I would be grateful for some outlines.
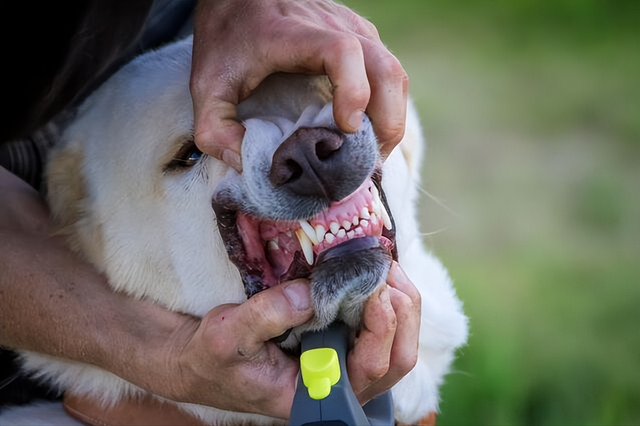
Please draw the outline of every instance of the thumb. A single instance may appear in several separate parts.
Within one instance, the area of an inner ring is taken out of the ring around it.
[[[307,280],[296,280],[275,286],[256,294],[246,302],[239,306],[235,313],[243,327],[241,332],[245,334],[245,344],[252,343],[259,346],[252,348],[259,351],[262,344],[270,339],[280,336],[291,328],[302,324],[312,318],[314,313],[310,293],[310,287]]]

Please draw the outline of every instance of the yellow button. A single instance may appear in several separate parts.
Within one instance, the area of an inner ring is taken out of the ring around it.
[[[301,355],[300,360],[301,372],[304,385],[308,388],[309,396],[313,399],[319,400],[327,397],[331,391],[331,386],[335,385],[340,379],[340,367],[337,352],[331,348],[318,348],[306,351]]]

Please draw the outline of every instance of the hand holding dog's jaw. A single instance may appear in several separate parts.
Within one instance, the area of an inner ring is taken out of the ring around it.
[[[259,0],[245,0],[243,6],[236,1],[201,2],[196,15],[193,52],[193,62],[190,86],[193,100],[195,124],[195,142],[201,150],[222,160],[237,170],[241,171],[240,146],[244,130],[237,117],[236,106],[252,92],[264,78],[275,72],[283,72],[328,75],[333,85],[335,122],[342,131],[349,133],[357,132],[364,110],[369,114],[381,145],[383,158],[398,144],[404,133],[408,84],[407,76],[397,59],[383,45],[373,25],[344,6],[328,2],[306,3],[302,5],[295,1],[280,1],[280,7],[276,8]]]
[[[307,280],[296,280],[262,291],[240,305],[229,304],[216,307],[205,316],[197,327],[188,326],[179,333],[174,333],[174,337],[183,342],[180,350],[174,349],[183,382],[164,396],[176,400],[207,405],[227,410],[257,413],[279,418],[288,418],[293,400],[299,367],[298,362],[287,355],[275,344],[269,341],[293,327],[308,321],[314,315]],[[348,371],[353,388],[362,404],[389,389],[412,368],[416,361],[420,311],[419,294],[398,265],[394,262],[386,285],[381,286],[365,305],[364,326],[348,356]]]
[[[347,360],[351,384],[359,400],[363,404],[392,387],[414,367],[417,361],[421,308],[420,293],[395,261],[393,262],[387,280],[387,285],[383,286],[369,298],[364,308],[363,327]]]
[[[204,317],[190,339],[184,343],[184,347],[178,354],[178,367],[184,379],[181,388],[168,397],[176,400],[202,404],[231,411],[250,412],[281,418],[288,418],[293,399],[299,364],[269,340],[282,334],[289,329],[307,321],[314,315],[307,283],[303,280],[297,280],[261,292],[241,305],[226,304],[216,307]]]

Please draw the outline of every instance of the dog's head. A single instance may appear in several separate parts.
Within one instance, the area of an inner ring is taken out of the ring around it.
[[[273,75],[237,108],[246,132],[242,146],[243,173],[238,173],[221,162],[200,152],[194,144],[192,107],[188,89],[191,42],[185,41],[142,57],[122,69],[86,101],[64,135],[64,142],[51,156],[48,181],[50,205],[60,227],[68,234],[73,246],[107,275],[112,286],[135,296],[149,298],[171,308],[200,315],[219,303],[238,302],[264,289],[293,278],[310,277],[317,318],[306,328],[322,328],[337,318],[357,327],[363,302],[384,279],[394,252],[393,223],[380,188],[381,159],[370,121],[365,117],[357,134],[343,134],[333,122],[330,84],[325,77]]]

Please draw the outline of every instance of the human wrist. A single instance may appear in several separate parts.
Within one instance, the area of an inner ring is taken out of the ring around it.
[[[188,377],[183,376],[180,361],[183,349],[197,328],[200,321],[195,317],[171,311],[150,301],[127,298],[119,311],[120,317],[117,322],[119,330],[114,330],[115,335],[110,333],[105,335],[101,342],[100,357],[96,362],[97,365],[152,393],[172,400],[181,401],[186,399]]]

